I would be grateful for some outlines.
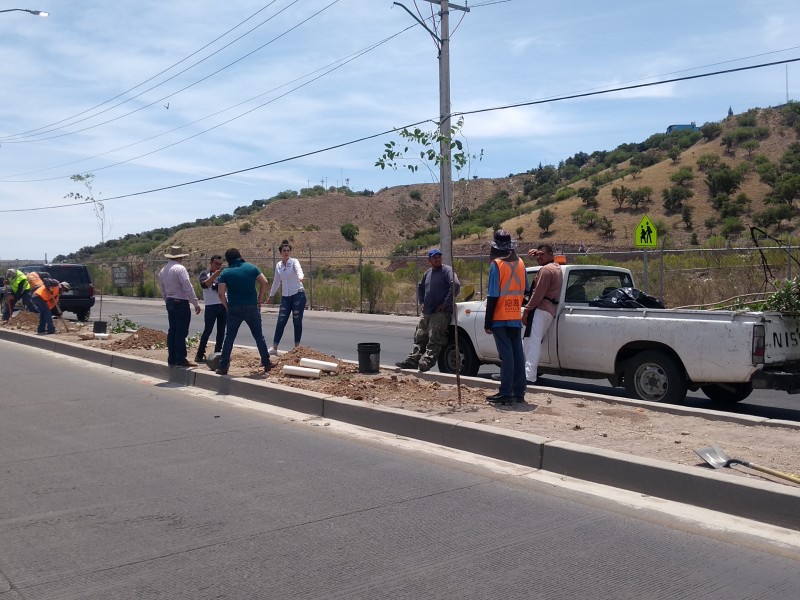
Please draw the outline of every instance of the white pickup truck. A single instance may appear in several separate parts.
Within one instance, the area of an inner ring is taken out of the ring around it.
[[[635,286],[629,270],[615,267],[582,265],[562,265],[564,282],[557,307],[557,316],[543,341],[539,373],[609,380],[614,387],[624,387],[632,397],[650,401],[682,403],[688,390],[700,389],[714,401],[737,402],[746,398],[754,388],[786,390],[790,393],[800,393],[800,314],[641,308],[605,308],[589,306],[591,300],[617,288]],[[464,375],[476,375],[481,364],[500,364],[493,337],[484,331],[485,301],[458,302],[454,321],[457,325],[461,371]],[[453,373],[456,365],[456,324],[451,327],[450,338],[438,361],[439,371]],[[539,266],[527,269],[529,289]]]

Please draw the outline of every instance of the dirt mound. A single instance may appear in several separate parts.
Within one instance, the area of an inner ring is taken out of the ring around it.
[[[24,311],[22,311],[11,317],[10,321],[0,321],[3,327],[10,329],[25,330],[35,329],[38,327],[39,319],[39,315],[35,313]]]
[[[126,338],[113,341],[110,345],[110,349],[113,351],[128,349],[149,350],[153,350],[166,347],[167,335],[163,331],[155,330],[143,327],[137,330],[137,332],[131,334]]]

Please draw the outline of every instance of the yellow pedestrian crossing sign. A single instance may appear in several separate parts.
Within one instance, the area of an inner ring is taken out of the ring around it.
[[[646,214],[636,227],[635,236],[635,247],[640,248],[657,248],[657,233],[656,229]]]

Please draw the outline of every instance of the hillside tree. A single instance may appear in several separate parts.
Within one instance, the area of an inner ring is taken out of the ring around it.
[[[555,221],[555,215],[554,211],[545,208],[541,210],[537,218],[537,223],[540,228],[544,233],[548,233],[550,228]]]

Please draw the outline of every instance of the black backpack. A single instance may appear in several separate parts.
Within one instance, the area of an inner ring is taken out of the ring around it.
[[[635,288],[625,287],[627,288],[618,288],[603,295],[595,298],[589,302],[589,306],[608,308],[642,308],[665,309],[665,305],[657,298]]]

